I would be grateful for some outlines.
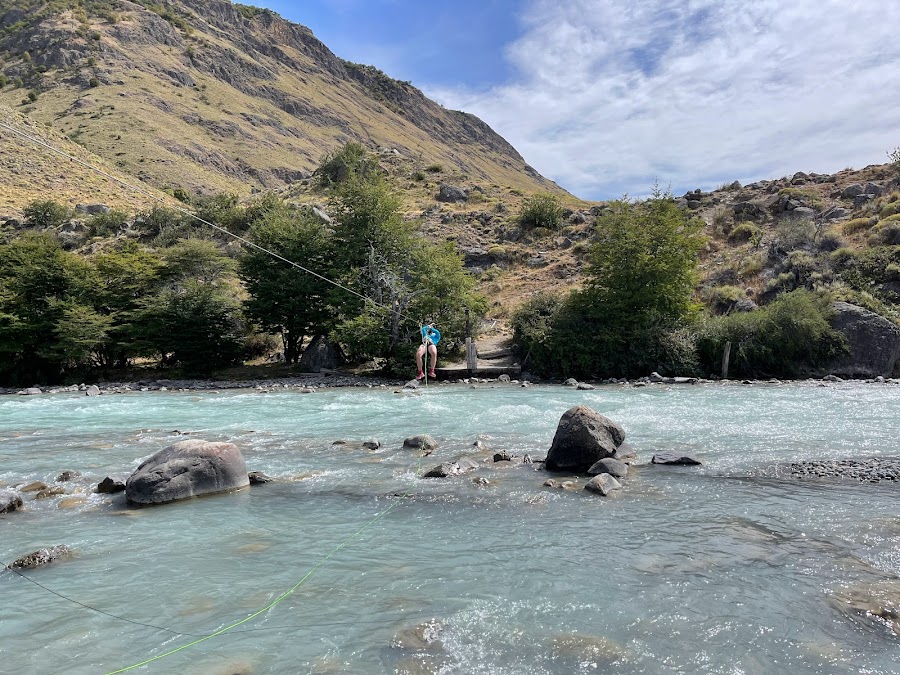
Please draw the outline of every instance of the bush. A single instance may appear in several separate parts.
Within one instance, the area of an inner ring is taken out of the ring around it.
[[[744,242],[750,241],[755,243],[759,241],[762,235],[762,230],[757,226],[747,223],[742,223],[734,228],[728,235],[728,240],[733,243]]]
[[[831,359],[847,349],[844,338],[830,326],[829,320],[833,313],[830,296],[806,290],[798,290],[782,296],[770,304],[753,312],[733,314],[708,320],[698,328],[697,343],[701,361],[707,372],[719,372],[725,343],[731,342],[730,375],[737,377],[790,377],[824,365]]]
[[[24,208],[24,214],[25,218],[24,223],[26,227],[46,229],[60,227],[69,220],[72,214],[68,207],[52,200],[41,200],[33,202]]]
[[[738,300],[746,297],[746,292],[742,288],[735,286],[728,285],[709,288],[704,290],[702,294],[704,301],[717,313],[724,313],[730,310]]]
[[[99,79],[95,77],[91,77],[89,81],[89,87],[94,88],[95,88],[99,87],[100,83]]]
[[[33,102],[31,103],[36,102],[36,101],[38,97],[38,92],[34,90],[30,90],[27,95],[27,97],[28,101]]]
[[[886,218],[895,215],[900,214],[900,201],[892,201],[887,204],[881,209],[880,214],[880,218]]]
[[[900,221],[895,220],[893,221],[883,221],[873,228],[869,237],[869,241],[870,245],[887,245],[891,246],[900,244]]]
[[[823,233],[818,242],[818,247],[821,251],[828,252],[835,251],[843,245],[843,241],[839,235],[833,230],[828,231]]]
[[[816,233],[814,224],[810,219],[804,218],[793,218],[789,217],[781,221],[776,225],[773,245],[778,249],[785,252],[789,252],[801,247],[809,245],[813,240]]]
[[[866,217],[864,218],[856,218],[842,224],[842,229],[845,234],[851,234],[870,229],[873,224],[872,219]]]
[[[524,303],[514,312],[511,322],[514,333],[514,340],[522,354],[523,365],[537,372],[546,373],[552,371],[551,345],[550,338],[555,315],[563,304],[561,296],[548,292],[542,292],[535,295]]]
[[[425,168],[425,171],[431,173],[441,173],[444,169],[442,165],[438,163],[432,163]]]
[[[367,158],[365,147],[361,143],[350,141],[325,156],[319,166],[314,172],[314,176],[317,186],[323,189],[344,183],[353,176],[364,177],[375,171],[375,164]]]
[[[87,223],[88,230],[91,236],[105,237],[117,234],[120,230],[124,228],[127,222],[128,214],[124,212],[114,210],[104,214],[98,214],[90,218]]]
[[[0,74],[0,89],[2,89],[6,87],[9,81],[5,74],[1,73]]]
[[[529,228],[543,227],[549,230],[558,229],[562,222],[562,209],[556,196],[549,194],[535,194],[526,199],[518,219],[519,223],[524,227]]]

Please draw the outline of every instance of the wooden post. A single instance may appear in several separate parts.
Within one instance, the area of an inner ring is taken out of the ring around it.
[[[469,377],[472,376],[473,371],[477,370],[477,357],[476,346],[472,338],[468,337],[466,339],[466,365]]]
[[[722,365],[722,379],[728,379],[728,375],[730,356],[732,345],[731,341],[727,341],[725,346],[723,354]]]

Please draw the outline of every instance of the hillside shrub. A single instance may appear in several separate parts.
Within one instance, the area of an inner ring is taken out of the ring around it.
[[[728,236],[728,240],[733,243],[752,242],[758,242],[762,235],[762,230],[758,227],[749,223],[742,223],[731,230]]]
[[[428,165],[425,169],[426,172],[433,173],[441,173],[444,169],[442,165],[438,163],[433,163]]]
[[[698,351],[705,372],[719,373],[724,348],[727,341],[732,343],[729,374],[733,377],[791,377],[824,365],[830,360],[847,349],[845,339],[828,324],[833,312],[830,295],[806,290],[797,290],[782,296],[768,305],[754,311],[709,319],[698,327],[696,339]]]
[[[880,218],[887,218],[894,215],[900,214],[900,201],[891,201],[882,208],[880,212]]]
[[[856,218],[843,223],[842,228],[844,234],[852,234],[863,231],[869,230],[872,226],[874,224],[871,219],[867,217]]]
[[[558,229],[562,222],[562,208],[557,197],[551,194],[536,194],[527,198],[524,203],[518,221],[524,228],[533,228],[542,227],[551,230]]]
[[[869,241],[870,245],[885,245],[892,246],[900,244],[900,221],[895,220],[891,221],[881,221],[872,230],[869,236]]]
[[[71,210],[66,206],[52,200],[38,200],[31,203],[23,209],[25,226],[30,228],[43,229],[59,228],[71,218],[72,214]]]
[[[94,215],[86,223],[90,236],[106,237],[116,234],[126,226],[128,219],[128,214],[121,211],[113,210],[107,213]]]
[[[738,300],[746,297],[746,292],[741,288],[736,286],[726,285],[704,289],[702,295],[704,302],[714,311],[719,314],[724,313],[730,310]]]
[[[775,228],[775,235],[773,241],[773,246],[780,251],[788,252],[811,244],[815,237],[816,231],[814,222],[807,218],[787,218],[778,222]]]
[[[900,177],[900,145],[898,147],[887,153],[889,160],[893,167],[898,177]]]
[[[365,177],[371,174],[376,170],[376,166],[372,160],[368,159],[365,147],[360,143],[353,141],[349,141],[342,146],[327,154],[313,173],[316,184],[321,190],[344,183],[353,177]]]

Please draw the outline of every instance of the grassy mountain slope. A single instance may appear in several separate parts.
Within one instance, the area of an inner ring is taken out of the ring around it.
[[[17,214],[22,206],[39,199],[51,199],[72,207],[80,203],[101,203],[120,210],[131,212],[148,209],[158,202],[144,194],[127,190],[117,183],[57,154],[52,153],[4,129],[0,129],[0,172],[2,187],[0,191],[0,216]],[[49,128],[0,105],[0,121],[51,145],[120,179],[134,183],[133,178],[121,172],[81,146]],[[142,186],[161,200],[174,201],[171,197],[150,187]]]
[[[395,148],[424,167],[437,162],[474,178],[526,191],[563,191],[529,167],[514,148],[473,115],[443,109],[410,84],[393,80],[374,68],[337,59],[307,28],[287,21],[272,12],[233,4],[225,0],[134,2],[126,0],[25,0],[0,13],[0,52],[6,85],[0,92],[0,102],[54,128],[117,167],[159,188],[184,188],[193,192],[233,192],[246,195],[253,188],[280,187],[305,176],[325,154],[347,140],[359,140],[371,148]]]

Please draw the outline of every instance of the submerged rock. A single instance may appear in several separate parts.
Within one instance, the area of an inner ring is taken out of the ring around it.
[[[45,499],[58,495],[65,494],[65,490],[59,486],[52,486],[47,488],[36,493],[35,498],[36,500],[40,500]]]
[[[271,477],[267,475],[262,472],[256,471],[248,473],[249,485],[259,485],[268,483],[274,481]]]
[[[0,490],[0,515],[18,510],[22,508],[24,503],[21,496],[18,492],[11,490]]]
[[[625,433],[621,426],[602,415],[585,406],[576,406],[567,411],[561,418],[546,460],[546,469],[554,471],[565,471],[584,472],[601,459],[612,456],[625,439]]]
[[[408,651],[439,651],[444,649],[440,638],[445,626],[437,620],[432,620],[400,631],[391,639],[391,647]]]
[[[653,455],[651,462],[654,464],[677,465],[701,465],[701,461],[688,454],[678,452],[668,451]]]
[[[97,485],[96,492],[104,494],[111,494],[123,491],[126,489],[125,483],[115,480],[110,477],[106,477]]]
[[[428,434],[424,434],[406,438],[403,443],[403,449],[408,450],[417,450],[424,451],[426,455],[431,454],[438,446],[436,440]]]
[[[628,466],[623,462],[615,458],[609,457],[600,460],[589,468],[587,472],[590,475],[609,474],[616,478],[624,478],[628,472]]]
[[[9,569],[31,569],[45,565],[65,557],[71,556],[73,552],[67,545],[58,545],[53,547],[43,549],[33,552],[18,559],[8,566]]]
[[[38,492],[44,490],[48,488],[47,484],[41,481],[35,481],[20,488],[19,487],[20,491],[25,493],[32,492]]]
[[[138,504],[160,504],[192,497],[229,491],[248,486],[249,480],[245,462],[239,449],[231,443],[188,440],[178,442],[157,453],[142,463],[126,482],[126,496],[129,501]]]
[[[622,488],[621,484],[611,475],[607,473],[602,473],[591,479],[584,487],[584,489],[601,495],[606,496],[611,492]]]
[[[478,468],[479,464],[472,459],[464,457],[452,462],[445,462],[431,469],[422,476],[425,478],[442,478],[461,475],[468,473]]]
[[[68,482],[82,475],[79,471],[66,470],[61,473],[56,479],[57,482]]]

